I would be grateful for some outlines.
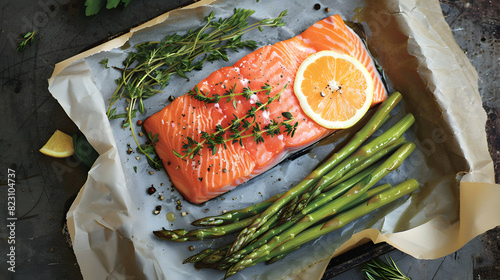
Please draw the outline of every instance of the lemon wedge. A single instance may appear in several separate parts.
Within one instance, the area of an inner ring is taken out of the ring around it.
[[[56,130],[47,142],[39,151],[45,155],[57,158],[63,158],[68,157],[74,154],[74,150],[73,141],[72,137],[61,131]]]

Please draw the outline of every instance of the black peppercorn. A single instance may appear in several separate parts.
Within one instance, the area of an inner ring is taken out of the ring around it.
[[[156,191],[156,189],[152,186],[147,189],[147,193],[150,195],[154,194]]]

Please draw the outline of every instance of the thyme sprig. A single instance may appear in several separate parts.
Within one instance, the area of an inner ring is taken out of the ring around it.
[[[123,128],[130,127],[139,152],[145,154],[151,166],[156,168],[162,163],[141,147],[134,132],[132,119],[136,117],[136,112],[145,113],[144,100],[162,91],[168,84],[172,75],[176,74],[187,79],[186,73],[195,70],[200,70],[203,64],[208,61],[223,60],[228,61],[227,50],[237,51],[244,48],[257,49],[257,43],[253,40],[242,40],[243,34],[255,29],[262,31],[264,27],[276,27],[285,25],[283,19],[287,11],[282,11],[278,17],[271,19],[264,19],[250,25],[247,20],[256,11],[244,9],[235,9],[232,17],[215,19],[214,11],[205,17],[206,24],[198,29],[193,29],[183,35],[175,34],[169,35],[162,41],[152,41],[139,44],[135,46],[136,52],[130,52],[123,63],[124,68],[112,67],[121,71],[121,77],[116,80],[117,87],[110,100],[107,115],[109,119],[124,118]],[[117,114],[117,110],[113,105],[124,96],[131,101],[125,113]]]
[[[202,131],[200,133],[200,142],[190,137],[186,137],[187,141],[183,143],[181,154],[175,150],[172,151],[177,157],[184,158],[188,157],[192,158],[197,155],[204,148],[211,150],[214,156],[217,152],[221,144],[226,150],[228,141],[233,144],[238,143],[243,146],[242,139],[252,137],[257,144],[265,142],[263,135],[269,135],[272,137],[276,135],[282,134],[281,127],[284,126],[283,132],[292,137],[293,137],[299,122],[291,123],[295,120],[290,112],[283,112],[281,116],[285,119],[281,121],[272,120],[262,129],[257,121],[257,112],[266,110],[271,103],[279,99],[283,91],[287,88],[287,84],[277,94],[271,97],[264,103],[256,101],[254,106],[251,107],[244,116],[240,117],[235,115],[230,124],[225,127],[219,124],[215,127],[214,132],[210,133]],[[266,96],[271,93],[272,87],[266,84],[261,90],[253,90],[246,88],[240,93],[235,93],[234,88],[224,95],[216,97],[205,95],[198,90],[193,93],[193,98],[206,98],[206,102],[211,103],[214,98],[218,99],[225,98],[234,100],[234,96],[243,95],[249,99],[252,94],[262,90],[266,91]],[[225,134],[229,134],[228,136],[224,137]]]

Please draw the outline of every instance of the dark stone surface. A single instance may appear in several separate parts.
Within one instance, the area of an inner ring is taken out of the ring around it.
[[[3,0],[0,4],[0,118],[3,123],[0,129],[0,150],[2,154],[0,162],[0,279],[81,279],[79,268],[72,250],[67,244],[63,230],[66,211],[86,179],[88,168],[74,157],[63,159],[55,159],[42,155],[38,151],[57,128],[71,135],[79,131],[47,90],[47,80],[51,75],[55,64],[111,37],[178,6],[191,2],[190,0],[164,1],[132,1],[127,9],[106,10],[94,17],[85,17],[82,9],[83,1],[69,0]],[[499,38],[498,7],[494,7],[491,1],[441,1],[444,13],[457,41],[478,71],[480,79],[479,87],[489,119],[487,126],[491,154],[496,163],[497,177],[499,182],[498,163],[500,159],[498,133],[500,107],[498,99],[498,42]],[[456,253],[474,264],[469,272],[477,279],[491,279],[487,275],[498,275],[498,247],[500,243],[498,230],[493,230],[475,239],[469,247]],[[7,168],[15,169],[17,210],[16,235],[16,273],[8,273],[6,260],[8,233],[5,222],[7,215]],[[378,254],[374,249],[368,249],[367,257],[361,260],[355,256],[344,258],[341,271],[338,264],[325,274],[330,277]],[[436,260],[426,263],[420,262],[414,266],[437,267],[435,274],[450,267],[459,267],[451,255],[446,261]],[[22,40],[21,35],[36,29],[36,40],[22,52],[16,52],[16,47]],[[392,251],[396,260],[406,266],[416,261],[401,253]],[[455,279],[461,279],[463,273],[457,270]]]

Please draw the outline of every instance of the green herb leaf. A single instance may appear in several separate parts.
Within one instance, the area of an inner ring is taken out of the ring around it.
[[[107,0],[106,8],[109,9],[115,8],[120,4],[121,0]]]
[[[289,120],[293,119],[293,115],[289,112],[282,112],[282,116],[288,120]]]
[[[125,8],[126,8],[131,1],[132,0],[86,0],[85,3],[86,8],[85,10],[86,16],[90,16],[98,14],[105,6],[108,10],[109,9],[117,8],[121,2]]]
[[[86,16],[90,16],[95,15],[105,6],[105,0],[86,0],[85,3],[86,8],[85,11]]]
[[[102,59],[99,63],[103,65],[106,69],[109,69],[108,64],[108,59]]]
[[[162,167],[162,165],[160,160],[156,155],[155,157],[151,159],[150,157],[146,157],[148,164],[148,165],[156,170],[160,170]]]
[[[110,114],[108,118],[109,118],[109,120],[120,118],[127,118],[127,114],[125,113],[120,114],[116,114],[116,108],[113,108],[110,112]]]

